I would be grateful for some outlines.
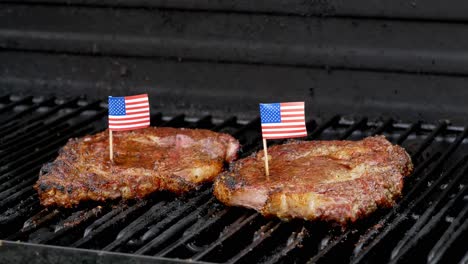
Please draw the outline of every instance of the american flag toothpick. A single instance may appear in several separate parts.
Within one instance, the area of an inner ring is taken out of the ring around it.
[[[109,133],[110,155],[110,160],[113,161],[113,140],[112,131],[121,131],[138,129],[148,127],[150,124],[150,119],[149,100],[147,94],[141,94],[139,95],[120,97],[115,97],[109,96]]]
[[[304,102],[286,102],[282,103],[260,104],[261,127],[262,131],[265,165],[265,173],[268,178],[269,174],[268,157],[267,148],[267,139],[277,139],[288,138],[303,137],[307,136],[307,131],[305,123],[305,111]]]

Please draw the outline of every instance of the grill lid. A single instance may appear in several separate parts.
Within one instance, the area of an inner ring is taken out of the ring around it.
[[[249,209],[227,207],[219,203],[211,194],[210,184],[179,198],[167,192],[159,192],[144,200],[123,202],[87,203],[71,209],[41,207],[36,193],[32,188],[42,164],[53,159],[69,138],[97,132],[106,127],[106,108],[99,102],[89,102],[81,98],[65,99],[4,96],[0,98],[1,141],[0,146],[0,239],[1,262],[24,261],[40,263],[49,261],[99,261],[103,263],[115,263],[131,261],[135,263],[160,262],[258,263],[369,262],[387,262],[426,261],[430,263],[461,263],[468,259],[467,246],[462,240],[468,233],[467,173],[468,163],[467,130],[442,122],[435,125],[420,123],[404,123],[391,120],[371,121],[366,118],[349,120],[336,116],[328,120],[311,120],[307,123],[309,134],[308,139],[356,139],[383,133],[392,142],[404,146],[411,155],[415,165],[415,172],[405,180],[404,194],[395,207],[388,209],[381,209],[369,217],[342,229],[326,223],[298,221],[282,222],[276,219],[268,219]],[[188,118],[183,114],[169,118],[160,113],[152,114],[152,126],[206,128],[231,134],[238,138],[243,146],[241,156],[245,156],[260,148],[259,118],[244,123],[233,117],[218,121],[210,117]],[[271,141],[276,145],[283,141]]]

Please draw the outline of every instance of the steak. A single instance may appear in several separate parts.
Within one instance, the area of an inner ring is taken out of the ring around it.
[[[125,199],[142,198],[156,191],[165,190],[180,194],[195,188],[205,182],[209,182],[222,171],[225,162],[231,162],[236,158],[239,145],[238,141],[229,135],[200,129],[157,128],[151,127],[144,129],[113,133],[114,159],[113,164],[109,158],[109,141],[108,131],[81,138],[71,139],[61,150],[56,160],[43,166],[40,172],[39,179],[35,185],[42,205],[47,206],[58,205],[56,206],[70,207],[77,204],[81,201],[88,200],[103,201],[107,199],[121,198]]]
[[[270,171],[269,177],[265,176],[263,151],[255,153],[248,157],[231,164],[230,170],[221,174],[215,181],[214,188],[214,194],[223,203],[233,206],[242,206],[255,209],[266,216],[276,216],[284,220],[295,218],[302,218],[306,220],[323,220],[341,223],[352,222],[376,210],[379,206],[388,207],[394,204],[397,197],[401,195],[403,184],[403,178],[411,173],[413,169],[413,165],[409,156],[403,148],[393,145],[382,136],[377,136],[358,141],[297,141],[270,147],[268,151]]]

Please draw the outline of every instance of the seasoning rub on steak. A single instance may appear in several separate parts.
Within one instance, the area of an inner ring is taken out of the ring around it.
[[[236,158],[239,146],[238,141],[229,135],[200,129],[157,128],[151,127],[138,130],[114,133],[113,139],[114,153],[114,164],[109,161],[109,152],[108,131],[76,139],[70,139],[60,152],[56,160],[42,167],[39,179],[35,186],[42,205],[49,206],[56,205],[66,207],[70,207],[84,200],[92,200],[101,201],[120,197],[125,199],[142,198],[153,192],[161,190],[167,190],[177,193],[182,193],[195,188],[204,182],[210,181],[223,170],[224,163],[232,161]]]
[[[232,164],[230,170],[221,174],[215,181],[214,194],[219,200],[228,205],[237,206],[243,206],[255,209],[265,215],[273,215],[285,220],[293,218],[302,218],[308,220],[318,219],[342,223],[352,222],[376,210],[379,206],[388,207],[393,205],[397,197],[401,194],[403,185],[403,178],[411,173],[413,169],[413,165],[409,156],[403,148],[393,145],[382,136],[377,136],[358,141],[299,141],[270,147],[268,151],[269,157],[270,175],[267,179],[264,171],[263,152],[259,152]]]

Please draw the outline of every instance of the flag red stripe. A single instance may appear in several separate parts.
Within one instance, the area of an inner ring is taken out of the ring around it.
[[[305,122],[305,119],[297,119],[293,120],[282,120],[282,122],[280,123],[276,123],[279,124],[293,123],[296,122]],[[273,124],[275,123],[271,123],[269,124]]]
[[[129,103],[125,103],[126,107],[127,108],[132,107],[136,108],[134,107],[148,107],[149,105],[148,101],[144,101],[146,102],[139,102]]]
[[[296,130],[276,130],[266,131],[262,130],[262,135],[271,134],[293,134],[298,133],[307,132],[306,129],[300,129]]]
[[[285,136],[264,136],[265,139],[281,139],[285,138]],[[295,135],[287,136],[287,138],[294,138],[305,137],[308,135],[305,133],[302,135]]]
[[[131,115],[140,114],[146,113],[150,114],[149,113],[148,107],[142,107],[144,108],[132,109],[128,109],[127,107],[126,111],[131,110],[133,111],[129,113],[127,111],[127,115]],[[137,110],[139,111],[134,111]]]
[[[280,130],[276,131],[265,131],[261,133],[263,134],[276,134],[280,133],[284,134],[293,133],[299,133],[306,132],[306,129],[302,129],[304,130],[288,130],[284,131]]]
[[[128,115],[130,116],[122,116],[122,118],[114,118],[111,116],[109,116],[109,120],[116,121],[125,121],[138,119],[149,118],[149,115],[143,116],[134,116]]]
[[[144,98],[148,98],[148,95],[146,94],[139,94],[141,95],[126,96],[125,95],[125,99],[137,99]]]
[[[287,114],[281,113],[281,117],[301,117],[305,118],[303,114]]]
[[[121,126],[126,125],[124,126],[139,125],[146,124],[151,120],[147,119],[149,120],[134,122],[125,123],[113,122],[109,122],[109,126]]]
[[[127,121],[140,122],[145,122],[150,120],[150,118],[148,116],[145,116],[141,117],[130,118],[122,119],[109,119],[109,123],[119,124],[123,124],[127,122],[129,123],[131,123]]]
[[[149,124],[145,124],[145,125],[138,126],[134,126],[126,128],[110,128],[110,130],[115,131],[124,131],[137,129],[141,128],[145,128],[149,126]]]
[[[148,101],[144,101],[146,102],[126,102],[126,108],[133,108],[144,107],[148,108],[149,106],[149,105]]]
[[[262,130],[262,133],[297,133],[306,131],[306,128],[299,128],[297,129],[274,129]]]
[[[285,103],[280,103],[280,106],[304,106],[304,102],[287,102]]]
[[[298,108],[294,109],[281,109],[282,114],[284,111],[284,113],[297,112],[303,112],[304,110],[304,108]]]
[[[262,130],[263,128],[268,129],[285,128],[305,128],[305,125],[291,125],[287,126],[287,125],[285,126],[280,123],[278,123],[278,126],[262,126]]]

